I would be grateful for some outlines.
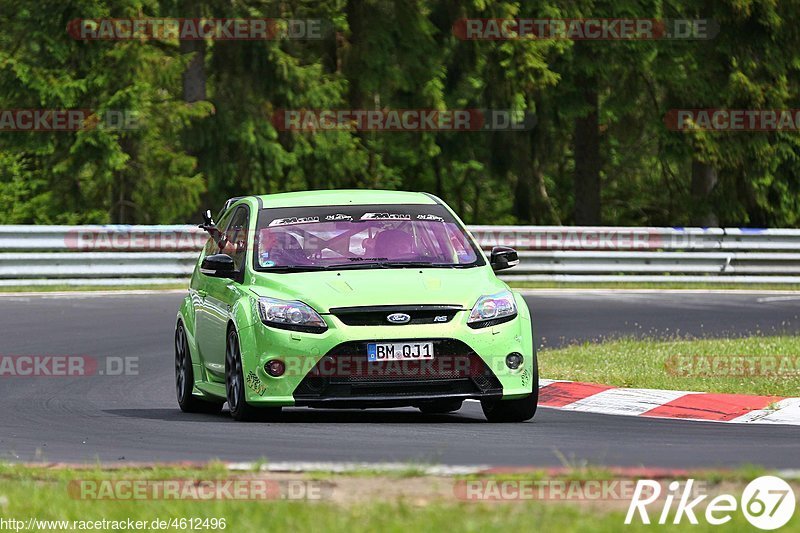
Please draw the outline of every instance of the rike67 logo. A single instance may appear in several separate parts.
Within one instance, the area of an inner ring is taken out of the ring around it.
[[[682,483],[678,481],[669,482],[667,493],[662,497],[662,484],[653,480],[638,480],[624,523],[629,525],[635,521],[651,525],[651,520],[661,525],[669,523],[680,524],[685,520],[694,525],[698,525],[698,514],[710,525],[722,525],[731,521],[736,513],[741,512],[751,525],[762,530],[775,530],[787,524],[794,514],[796,503],[796,498],[791,486],[781,478],[773,476],[762,476],[749,483],[742,493],[740,500],[729,494],[719,494],[707,502],[703,514],[698,508],[710,495],[702,494],[692,499],[696,495],[693,478]],[[649,512],[655,512],[652,518]]]

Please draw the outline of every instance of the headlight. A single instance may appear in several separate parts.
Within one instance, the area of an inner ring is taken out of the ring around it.
[[[467,322],[469,326],[474,329],[481,328],[506,322],[511,320],[517,316],[517,308],[513,294],[509,291],[505,291],[492,295],[481,296],[471,311]]]
[[[265,297],[258,299],[258,309],[260,317],[263,323],[272,327],[283,329],[313,333],[323,333],[327,328],[327,324],[317,312],[309,306],[299,301],[287,301]]]

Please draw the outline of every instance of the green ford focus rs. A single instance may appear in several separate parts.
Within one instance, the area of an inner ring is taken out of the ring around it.
[[[185,412],[219,412],[226,401],[233,417],[239,421],[278,417],[283,406],[330,408],[417,407],[424,413],[446,413],[458,410],[465,399],[479,400],[488,421],[513,422],[532,419],[538,404],[538,370],[529,310],[524,300],[493,273],[518,264],[517,254],[512,248],[496,247],[487,258],[452,210],[433,195],[409,192],[349,190],[300,192],[229,199],[216,224],[208,212],[203,227],[212,235],[198,259],[188,294],[178,312],[175,340],[176,389],[179,405]]]

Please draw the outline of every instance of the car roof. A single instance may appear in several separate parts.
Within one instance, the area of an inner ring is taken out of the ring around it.
[[[351,189],[342,189],[338,190],[318,190],[283,193],[257,196],[263,208],[300,207],[338,205],[400,204],[434,205],[438,203],[435,197],[426,193],[386,190]]]

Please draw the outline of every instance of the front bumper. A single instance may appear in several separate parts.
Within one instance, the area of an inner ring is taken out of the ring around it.
[[[433,360],[411,361],[371,362],[367,360],[367,341],[351,341],[340,344],[326,354],[305,376],[293,393],[297,405],[318,406],[364,406],[376,404],[415,405],[427,401],[446,398],[460,399],[502,396],[502,386],[494,373],[478,355],[462,342],[452,339],[433,339],[432,343],[435,356]]]
[[[248,403],[253,405],[331,407],[389,407],[415,405],[442,399],[514,398],[531,394],[534,354],[529,312],[522,297],[517,297],[519,313],[512,321],[480,329],[472,329],[466,325],[468,311],[460,311],[447,323],[396,325],[347,325],[334,315],[324,315],[329,329],[321,335],[275,329],[258,323],[240,332],[240,337]],[[391,342],[405,340],[433,341],[434,359],[431,367],[408,372],[401,362],[393,362],[395,373],[375,368],[376,363],[366,363],[366,343],[371,342]],[[284,362],[287,371],[280,377],[272,377],[265,372],[263,365],[274,358]],[[514,371],[505,365],[506,356],[514,351],[523,354],[524,364]]]

